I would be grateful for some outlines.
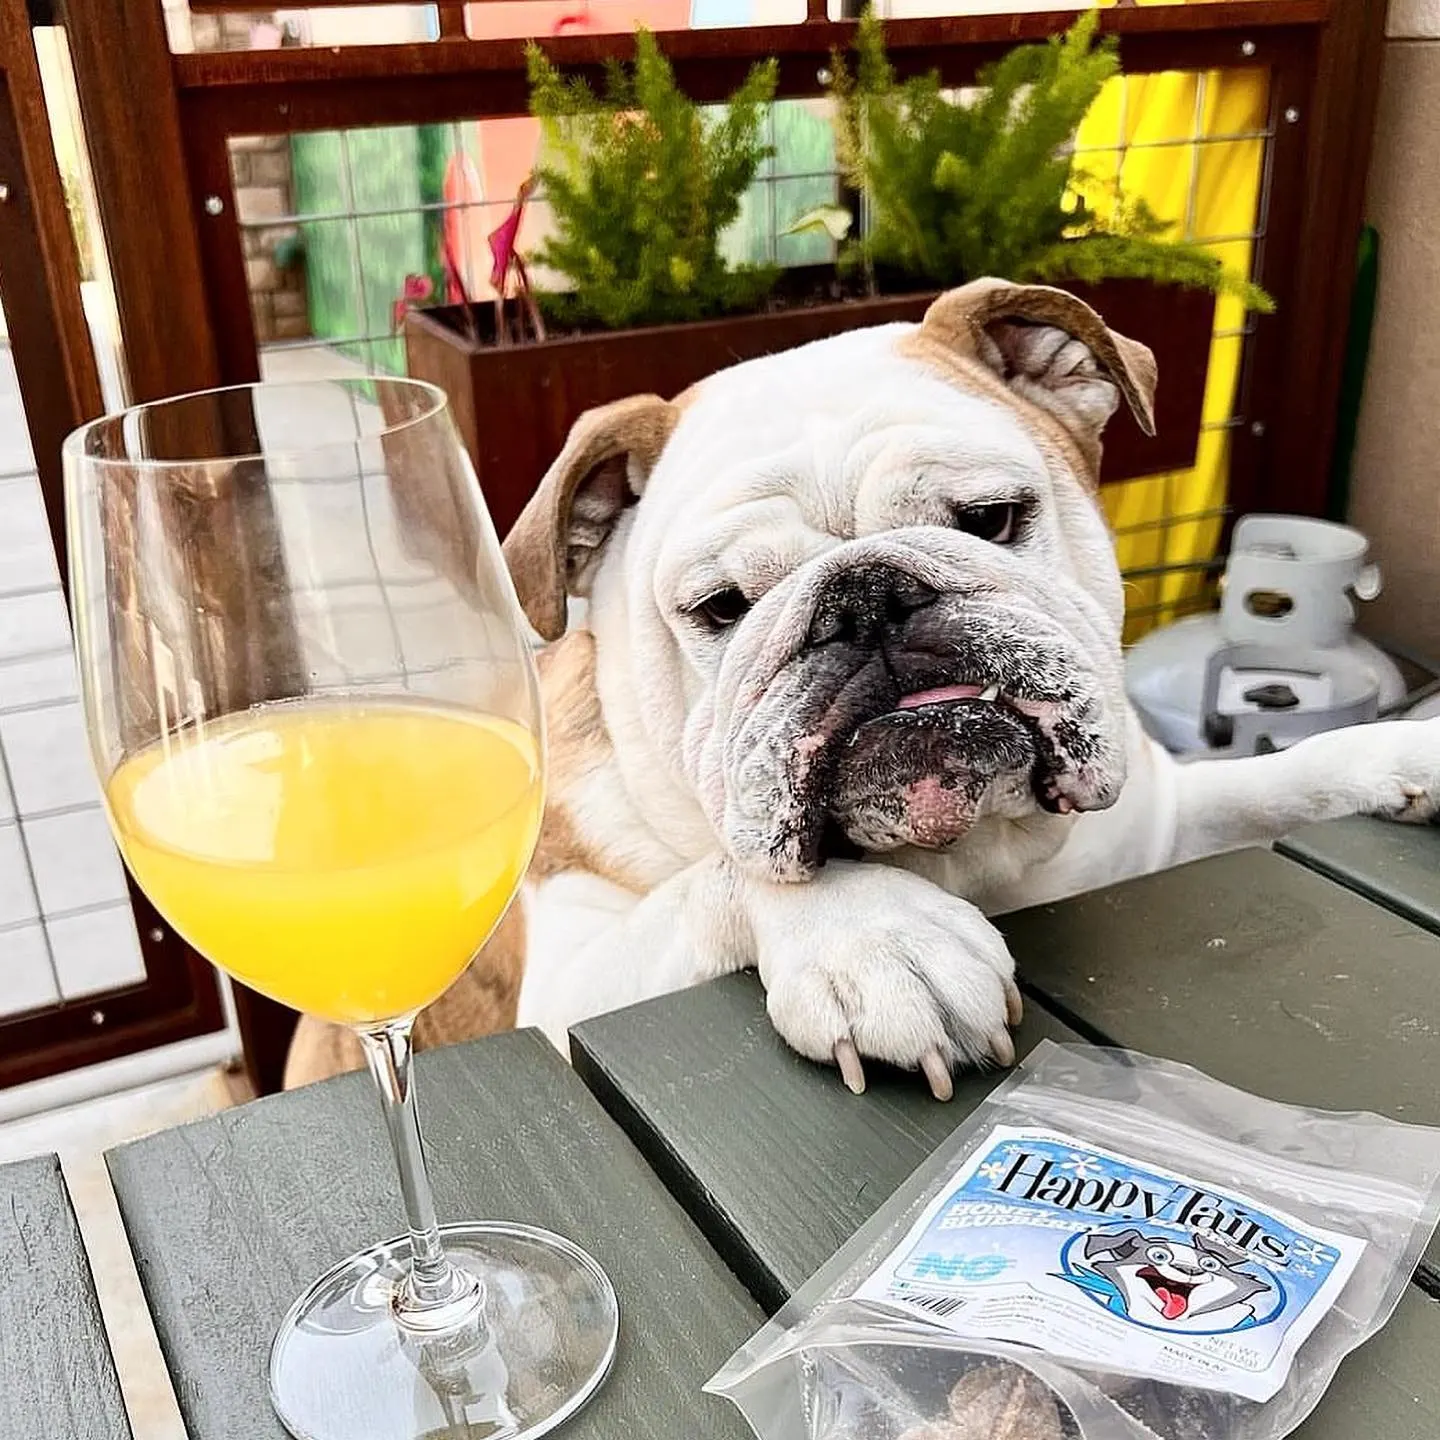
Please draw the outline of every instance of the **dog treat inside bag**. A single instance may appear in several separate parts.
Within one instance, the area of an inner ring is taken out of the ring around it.
[[[1376,1332],[1397,1305],[1440,1213],[1440,1131],[1370,1116],[1309,1111],[1256,1098],[1178,1065],[1128,1053],[1043,1043],[707,1387],[737,1403],[762,1440],[1277,1440],[1295,1428],[1319,1400],[1343,1356]]]

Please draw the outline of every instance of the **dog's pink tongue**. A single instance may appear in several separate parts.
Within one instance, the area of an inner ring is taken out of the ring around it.
[[[973,698],[980,695],[986,687],[976,684],[961,684],[916,692],[901,697],[897,704],[897,709],[916,708],[928,704]]]
[[[1174,1320],[1182,1316],[1188,1308],[1188,1299],[1186,1295],[1173,1292],[1163,1286],[1156,1286],[1155,1290],[1156,1296],[1162,1300],[1164,1317],[1168,1320]]]

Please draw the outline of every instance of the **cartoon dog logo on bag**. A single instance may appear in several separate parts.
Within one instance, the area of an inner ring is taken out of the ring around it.
[[[1285,1299],[1276,1280],[1241,1253],[1196,1230],[1189,1244],[1171,1236],[1149,1235],[1131,1227],[1119,1232],[1088,1231],[1074,1237],[1063,1249],[1061,1278],[1075,1284],[1112,1313],[1148,1328],[1177,1333],[1214,1334],[1243,1330],[1266,1322],[1281,1311]]]

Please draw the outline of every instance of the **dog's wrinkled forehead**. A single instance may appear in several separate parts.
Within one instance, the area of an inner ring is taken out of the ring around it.
[[[657,582],[666,589],[668,568],[686,571],[703,590],[707,570],[790,572],[828,542],[854,539],[930,518],[927,505],[1049,488],[1052,462],[1015,407],[981,389],[964,389],[904,349],[912,327],[898,326],[855,332],[720,373],[694,390],[651,477],[634,538],[665,552]],[[718,553],[727,542],[736,554]]]
[[[693,389],[651,481],[648,499],[663,500],[655,509],[676,510],[716,500],[727,505],[787,494],[827,529],[862,527],[866,471],[892,451],[906,450],[922,463],[931,455],[962,454],[976,468],[1024,469],[1044,474],[1041,448],[1014,404],[978,385],[963,388],[908,348],[914,327],[896,324],[847,334],[720,372]],[[854,525],[841,513],[847,505],[857,512]]]

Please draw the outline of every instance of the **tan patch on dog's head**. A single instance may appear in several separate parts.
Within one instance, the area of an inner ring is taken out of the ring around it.
[[[540,682],[547,726],[547,803],[536,851],[529,872],[535,880],[567,870],[594,868],[567,813],[566,796],[573,796],[586,777],[604,765],[613,752],[596,689],[594,638],[588,630],[575,630],[541,652],[539,659]]]
[[[962,388],[1003,399],[1017,411],[1048,450],[1061,452],[1070,471],[1094,488],[1098,485],[1102,430],[1123,397],[1144,433],[1154,434],[1155,362],[1148,347],[1110,330],[1096,311],[1068,292],[1043,286],[1020,286],[997,280],[981,280],[944,294],[931,306],[918,329],[900,342],[900,352],[925,363]]]
[[[565,446],[507,536],[503,548],[521,605],[534,628],[545,640],[556,640],[566,629],[566,595],[586,596],[601,551],[624,508],[636,503],[680,415],[680,406],[651,395],[632,397],[588,412],[575,423]]]
[[[702,380],[692,384],[673,399],[670,403],[678,412],[683,412],[694,404],[699,399],[706,382]]]
[[[588,780],[607,765],[614,752],[596,689],[594,636],[587,630],[575,630],[541,652],[539,662],[542,695],[547,722],[547,804],[529,878],[534,880],[569,871],[586,871],[643,894],[645,887],[642,877],[629,873],[623,865],[586,840],[572,810]]]

